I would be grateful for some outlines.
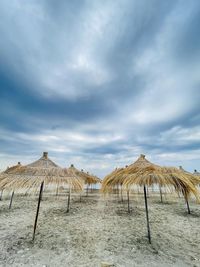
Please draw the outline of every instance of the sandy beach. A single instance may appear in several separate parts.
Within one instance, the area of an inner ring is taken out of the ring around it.
[[[44,194],[39,217],[36,236],[34,244],[31,242],[32,236],[34,219],[37,205],[37,196],[15,196],[11,210],[8,209],[9,203],[9,197],[0,202],[0,216],[1,220],[0,229],[0,266],[45,266],[96,267],[101,266],[101,262],[109,262],[119,267],[146,266],[200,266],[200,247],[199,243],[200,239],[199,225],[200,213],[200,206],[193,201],[190,201],[192,215],[188,215],[183,199],[175,196],[167,195],[164,198],[164,204],[160,203],[159,195],[154,194],[150,194],[149,201],[149,210],[152,238],[152,244],[149,246],[146,234],[146,222],[143,195],[131,195],[131,214],[127,213],[127,203],[124,196],[124,200],[122,203],[116,194],[105,198],[97,192],[93,192],[88,197],[84,196],[81,203],[79,195],[73,194],[70,213],[66,214],[67,199],[65,195],[61,194],[57,197],[52,194]]]

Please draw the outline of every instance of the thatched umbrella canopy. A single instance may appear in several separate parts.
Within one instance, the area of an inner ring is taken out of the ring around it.
[[[127,167],[124,171],[124,176],[126,176],[122,184],[126,186],[136,185],[143,186],[143,185],[150,186],[153,184],[157,184],[161,186],[174,187],[176,191],[179,191],[186,194],[188,196],[191,192],[196,196],[198,196],[195,186],[195,181],[191,179],[196,178],[192,174],[176,168],[174,167],[163,167],[154,164],[148,161],[145,157],[145,155],[141,155],[136,162]]]
[[[97,177],[96,176],[89,174],[87,171],[87,173],[82,170],[81,171],[76,168],[75,168],[73,164],[72,163],[70,167],[66,169],[68,172],[73,174],[81,178],[82,180],[83,178],[84,183],[89,185],[94,184],[100,183],[102,181]]]
[[[160,186],[173,187],[176,191],[181,193],[184,195],[187,205],[189,214],[190,212],[188,201],[188,197],[192,194],[198,199],[198,192],[195,186],[195,184],[192,180],[192,175],[185,172],[176,168],[161,167],[157,165],[153,164],[145,159],[145,155],[141,155],[139,159],[133,164],[126,168],[125,171],[126,178],[123,182],[123,185],[129,187],[136,184],[144,187],[145,204],[146,210],[147,221],[148,233],[149,242],[151,242],[149,222],[148,215],[148,208],[146,194],[146,186],[150,186],[153,184],[157,184]]]
[[[40,187],[36,216],[34,226],[33,237],[34,241],[38,217],[41,199],[42,198],[43,186],[56,185],[68,186],[69,190],[67,212],[69,212],[70,199],[70,195],[71,189],[78,191],[83,191],[83,180],[79,177],[60,167],[48,158],[48,153],[44,152],[42,157],[38,160],[32,163],[25,166],[19,166],[11,168],[5,172],[1,174],[0,183],[0,188],[7,190],[19,190],[21,189],[37,191]],[[12,200],[14,192],[13,191],[10,204]]]
[[[20,167],[22,166],[20,162],[17,163],[19,164],[10,167],[6,167],[8,168],[3,172],[0,174],[0,182],[2,178],[3,179],[4,179],[6,175],[4,174],[8,174],[13,172],[13,170],[15,170]],[[0,200],[2,200],[3,193],[4,189],[2,188],[0,188],[1,190]]]
[[[122,185],[124,179],[123,174],[124,176],[124,168],[117,168],[109,174],[104,178],[102,182],[102,186],[101,191],[104,193],[108,193],[112,191],[113,189],[119,185]]]
[[[0,184],[0,188],[7,190],[20,190],[20,189],[37,191],[40,186],[43,180],[45,186],[54,185],[67,185],[68,187],[77,191],[83,191],[83,183],[81,179],[75,175],[73,175],[60,167],[48,158],[48,153],[44,152],[42,157],[38,160],[32,163],[25,166],[18,165],[10,168],[1,174]]]
[[[101,192],[105,194],[106,193],[116,192],[119,198],[119,190],[121,190],[121,200],[123,203],[123,190],[122,186],[124,178],[124,168],[117,168],[109,174],[103,179],[101,188]],[[130,212],[129,205],[129,191],[127,191],[128,205],[128,212]]]
[[[133,185],[146,186],[150,186],[156,184],[162,187],[163,186],[170,187],[174,187],[176,191],[183,193],[188,197],[192,192],[198,198],[198,194],[196,188],[194,187],[195,183],[198,178],[195,178],[194,175],[172,167],[162,167],[158,165],[152,163],[145,158],[145,155],[140,155],[140,157],[132,164],[124,168],[117,169],[103,179],[102,186],[102,192],[108,192],[117,184],[121,184],[127,188],[129,188]]]
[[[15,165],[10,167],[6,167],[8,168],[2,173],[8,173],[12,172],[12,171],[17,169],[18,168],[22,166],[21,163],[22,162],[19,162]]]
[[[196,182],[197,185],[200,185],[200,172],[199,172],[195,169],[193,173],[193,174],[195,177],[196,179],[196,176],[198,180]]]
[[[182,192],[186,200],[188,208],[188,212],[190,212],[188,202],[188,198],[190,194],[194,194],[197,199],[198,197],[198,192],[194,184],[191,180],[191,174],[188,174],[176,168],[165,168],[158,165],[152,163],[145,158],[145,155],[140,155],[140,157],[132,164],[125,168],[115,171],[105,178],[102,184],[102,188],[103,192],[109,191],[113,184],[117,183],[121,183],[128,191],[133,185],[143,186],[144,190],[145,202],[147,222],[149,243],[151,242],[149,222],[148,215],[148,209],[146,193],[146,186],[150,186],[156,184],[161,187],[163,186],[171,188],[173,187],[177,192]]]
[[[83,171],[83,168],[81,171],[76,168],[75,167],[72,163],[71,166],[69,168],[65,169],[65,170],[73,175],[75,175],[84,181],[84,184],[88,185],[87,186],[87,193],[86,193],[88,197],[88,194],[89,186],[92,186],[94,184],[101,183],[101,180],[96,176],[92,175],[87,172],[87,173]]]
[[[193,174],[187,171],[181,166],[179,166],[179,170],[183,171],[183,172],[188,174],[188,178],[190,178],[192,183],[194,183],[196,185],[200,184],[200,172],[198,176],[198,173],[195,169]]]
[[[102,184],[102,190],[104,193],[109,191],[112,190],[113,186],[120,185],[124,184],[124,180],[129,176],[136,173],[140,170],[149,167],[158,167],[159,169],[159,166],[152,163],[148,161],[145,157],[145,155],[141,154],[139,158],[132,164],[124,168],[120,168],[116,169],[111,173],[104,178]]]

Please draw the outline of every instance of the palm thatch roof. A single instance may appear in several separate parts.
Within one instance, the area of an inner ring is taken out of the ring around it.
[[[117,168],[109,174],[103,179],[102,184],[101,191],[105,193],[105,192],[109,192],[114,188],[119,185],[122,185],[124,178],[124,168]]]
[[[170,188],[173,187],[177,191],[183,193],[187,197],[191,192],[198,198],[198,192],[195,186],[195,182],[192,181],[193,175],[184,172],[176,168],[172,168],[162,167],[158,165],[152,163],[145,158],[145,155],[142,154],[134,163],[125,168],[120,169],[115,171],[109,175],[104,178],[102,185],[102,192],[109,192],[115,184],[120,184],[127,189],[134,185],[144,186],[145,185],[150,186],[154,184],[157,184],[161,186],[165,186]]]
[[[12,171],[17,169],[18,168],[22,166],[20,162],[18,162],[17,165],[12,166],[7,168],[4,172],[5,173],[12,173]]]
[[[158,165],[152,163],[145,158],[145,155],[142,154],[134,163],[124,168],[118,169],[114,171],[109,175],[104,178],[102,185],[102,190],[104,193],[109,192],[113,189],[114,186],[119,185],[127,189],[128,203],[128,211],[130,211],[129,206],[129,191],[132,186],[136,185],[143,186],[144,190],[145,208],[146,212],[147,228],[149,243],[151,243],[150,225],[149,221],[148,208],[147,194],[146,190],[146,186],[150,186],[157,183],[160,187],[164,186],[169,188],[174,187],[175,191],[183,193],[186,203],[187,203],[188,213],[190,213],[190,210],[188,200],[189,195],[192,194],[198,199],[199,195],[197,190],[195,184],[191,178],[192,174],[189,174],[183,171],[176,168],[172,168],[162,167]]]
[[[81,171],[76,168],[75,168],[73,164],[71,164],[71,166],[69,168],[65,169],[65,170],[74,175],[76,175],[76,176],[81,178],[82,180],[83,178],[84,183],[89,185],[94,184],[101,183],[101,180],[97,177],[88,173],[87,171],[87,173],[82,170]]]
[[[135,173],[143,168],[149,167],[151,166],[160,167],[156,165],[155,165],[148,161],[145,157],[145,155],[141,154],[139,158],[132,164],[123,168],[117,168],[103,179],[102,186],[102,191],[105,192],[109,192],[114,187],[118,185],[123,185],[124,181],[127,177],[129,175],[131,175]]]
[[[0,188],[6,190],[15,190],[19,189],[32,190],[38,190],[39,187],[42,181],[44,181],[45,186],[52,185],[62,185],[62,186],[66,185],[75,190],[79,191],[83,191],[83,183],[82,179],[63,169],[56,164],[48,158],[48,153],[44,152],[42,157],[38,160],[32,163],[25,166],[19,166],[15,169],[14,167],[7,172],[1,173],[0,178]]]
[[[192,180],[190,181],[196,185],[200,184],[200,177],[197,177],[200,176],[200,172],[199,175],[197,174],[199,173],[195,170],[193,174],[191,176],[191,173],[187,171],[181,166],[179,166],[179,170],[183,171],[183,172],[188,174],[188,178]]]

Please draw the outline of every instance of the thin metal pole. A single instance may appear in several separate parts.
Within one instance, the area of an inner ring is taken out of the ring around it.
[[[70,201],[71,193],[71,189],[69,189],[68,199],[67,206],[67,214],[69,212],[70,206]]]
[[[128,206],[128,213],[130,213],[130,205],[129,194],[129,190],[127,190],[127,194]]]
[[[2,199],[3,193],[3,189],[2,189],[0,197],[0,202]]]
[[[147,224],[148,238],[150,244],[151,244],[151,240],[150,227],[149,221],[148,208],[147,195],[146,191],[146,187],[144,184],[144,194],[145,202],[146,216]]]
[[[191,213],[189,204],[188,199],[188,198],[185,194],[185,199],[187,207],[188,213],[189,215]]]
[[[38,200],[38,204],[36,214],[34,226],[33,236],[32,241],[34,241],[35,237],[36,227],[37,229],[37,222],[39,213],[41,198],[42,200],[42,195],[44,183],[44,180],[41,184],[40,189]]]
[[[160,193],[161,203],[163,203],[163,199],[161,186],[159,186]]]
[[[12,206],[12,203],[14,195],[14,191],[13,190],[11,197],[9,207],[10,210]]]

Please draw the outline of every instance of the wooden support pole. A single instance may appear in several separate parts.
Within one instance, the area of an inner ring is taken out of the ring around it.
[[[41,198],[42,200],[42,195],[44,183],[44,180],[41,184],[40,189],[38,200],[38,202],[36,214],[34,226],[33,235],[32,241],[34,241],[35,237],[36,227],[37,229],[37,222],[39,213]]]
[[[161,203],[163,203],[163,199],[161,186],[159,186],[160,193]]]
[[[69,212],[70,206],[71,190],[70,188],[69,190],[68,198],[67,205],[67,214]]]
[[[10,210],[12,206],[12,203],[14,195],[14,191],[13,190],[11,197],[9,207]]]
[[[129,193],[129,189],[127,190],[127,194],[128,208],[128,213],[130,213],[130,200]]]
[[[146,190],[146,186],[144,184],[144,193],[145,203],[146,215],[147,225],[148,239],[150,244],[151,244],[151,240],[150,227],[149,220],[148,209],[147,194]]]

